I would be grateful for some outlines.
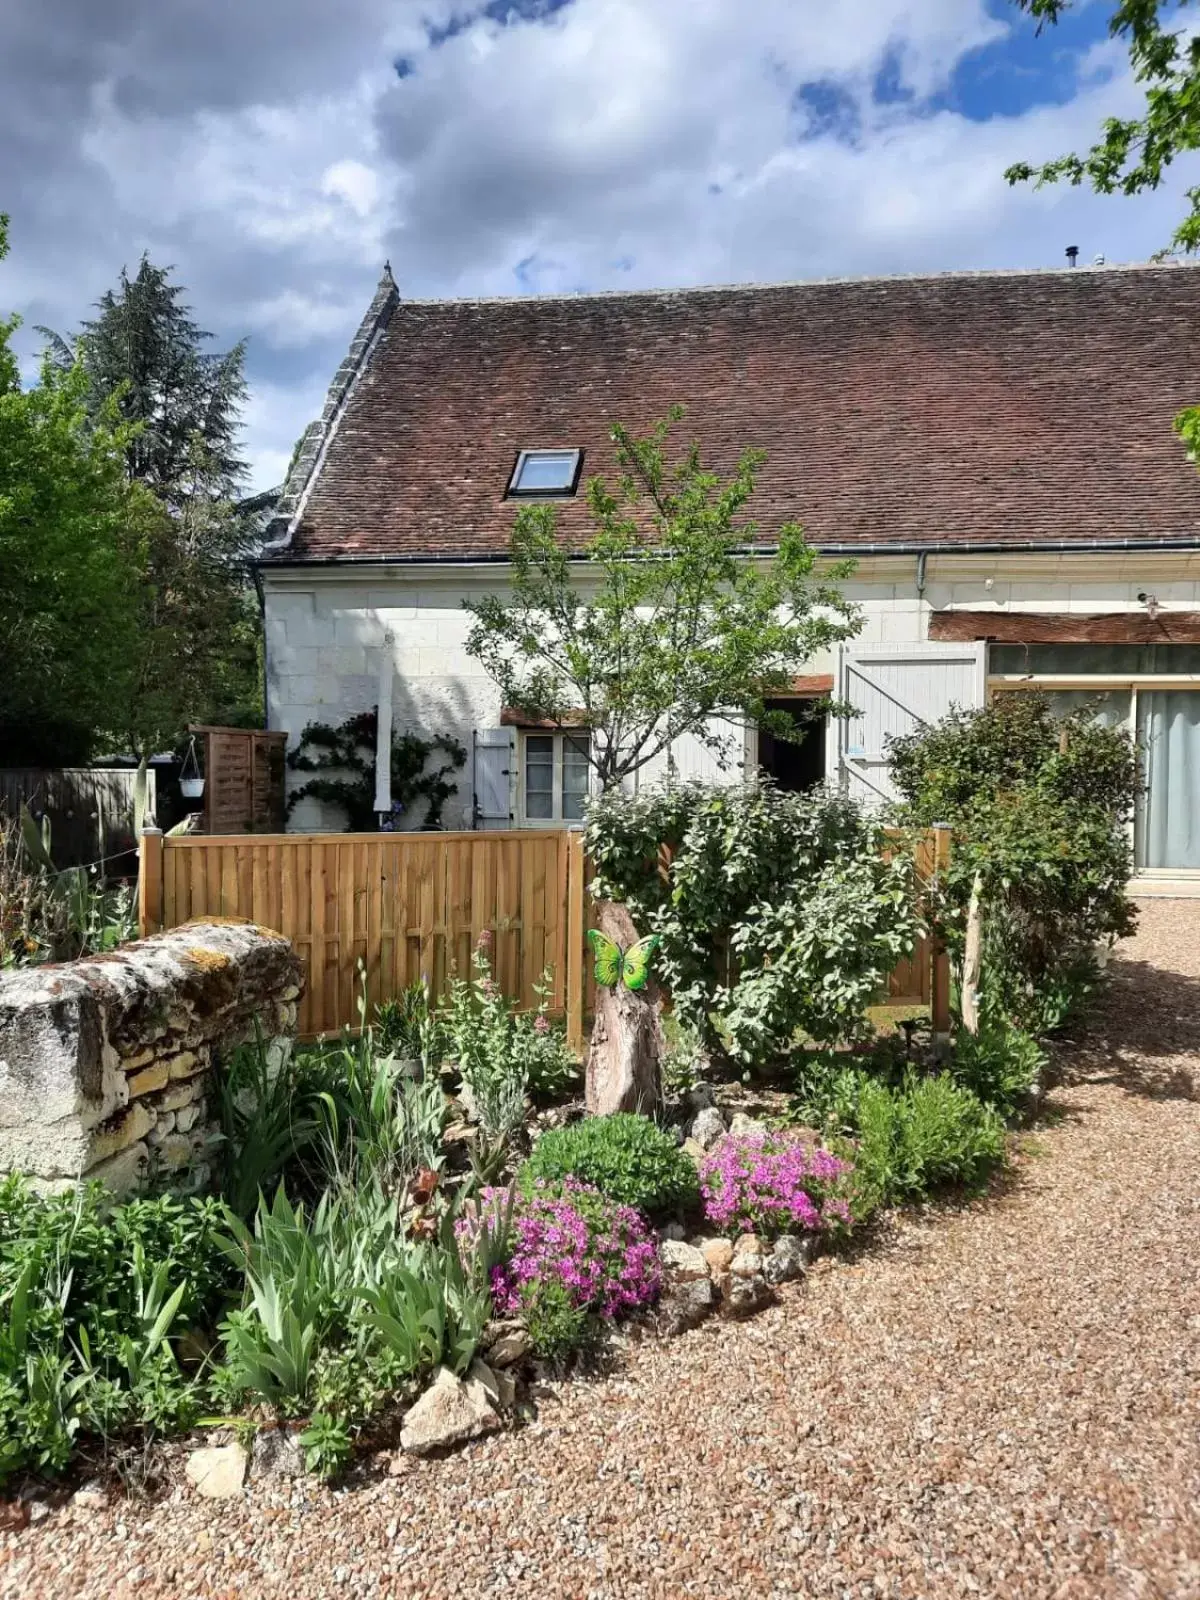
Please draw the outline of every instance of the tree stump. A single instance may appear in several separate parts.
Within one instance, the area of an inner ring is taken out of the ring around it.
[[[595,1017],[586,1066],[586,1103],[588,1114],[605,1115],[620,1111],[654,1112],[662,1102],[661,1066],[665,1045],[661,1021],[658,988],[652,976],[644,989],[634,992],[619,983],[614,989],[597,985]],[[625,948],[637,941],[638,935],[625,905],[604,900],[597,905],[597,926],[606,936]]]

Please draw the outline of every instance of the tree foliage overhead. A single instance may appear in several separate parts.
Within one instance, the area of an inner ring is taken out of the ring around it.
[[[1145,96],[1140,117],[1105,119],[1099,139],[1085,153],[1069,153],[1037,165],[1020,161],[1006,169],[1009,183],[1035,180],[1039,185],[1062,181],[1077,185],[1087,183],[1099,193],[1133,195],[1158,188],[1176,157],[1200,148],[1200,35],[1186,26],[1185,14],[1193,0],[1116,0],[1108,21],[1109,35],[1126,43],[1134,76]],[[1200,246],[1200,185],[1186,190],[1188,212],[1172,237],[1175,247],[1190,252]],[[1037,19],[1039,32],[1071,9],[1076,0],[1012,0],[1023,11]]]
[[[141,531],[146,515],[156,510],[147,492],[127,481],[123,466],[130,433],[112,405],[89,411],[86,376],[78,364],[63,372],[46,362],[40,384],[23,391],[10,341],[18,319],[0,320],[0,662],[0,746],[8,763],[63,764],[86,761],[110,713],[113,688],[130,668],[138,606],[135,576],[143,556]],[[0,217],[0,260],[7,252],[7,219]]]
[[[746,556],[759,541],[758,525],[744,516],[764,454],[747,450],[728,479],[704,468],[696,442],[672,463],[666,449],[670,426],[684,415],[678,408],[640,439],[618,424],[611,430],[622,474],[613,487],[597,476],[586,488],[593,531],[579,561],[562,546],[553,504],[527,505],[517,513],[512,539],[510,597],[492,595],[465,604],[474,619],[466,646],[500,687],[505,706],[559,728],[586,726],[591,732],[589,756],[602,790],[614,787],[690,733],[719,752],[722,738],[713,720],[754,721],[783,739],[798,737],[793,719],[766,711],[764,700],[787,689],[791,678],[817,653],[856,631],[856,613],[833,582],[814,577],[815,556],[795,523],[781,525],[761,555]],[[834,581],[850,569],[842,566],[829,575]]]
[[[1133,75],[1145,94],[1141,115],[1131,118],[1109,117],[1102,125],[1101,136],[1084,154],[1068,153],[1037,165],[1026,162],[1012,164],[1004,174],[1010,183],[1033,181],[1040,185],[1062,181],[1089,185],[1098,193],[1132,196],[1158,188],[1176,159],[1200,148],[1200,34],[1185,16],[1194,0],[1116,0],[1108,20],[1109,35],[1126,43]],[[1190,253],[1200,247],[1200,184],[1185,189],[1186,212],[1171,238],[1173,248]],[[1174,425],[1193,462],[1200,461],[1200,406],[1190,406],[1178,413]],[[1071,9],[1076,0],[1012,0],[1015,5],[1037,19],[1039,32]]]

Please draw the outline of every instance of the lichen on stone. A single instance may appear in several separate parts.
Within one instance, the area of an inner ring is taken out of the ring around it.
[[[188,964],[202,971],[215,971],[230,967],[232,958],[226,953],[196,946],[186,948],[182,953],[182,959]]]

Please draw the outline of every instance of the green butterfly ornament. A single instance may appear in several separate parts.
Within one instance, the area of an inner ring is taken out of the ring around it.
[[[592,929],[586,934],[595,954],[594,971],[596,983],[613,989],[623,982],[626,988],[635,992],[644,989],[648,981],[650,961],[661,940],[661,935],[656,933],[623,948],[598,930]]]

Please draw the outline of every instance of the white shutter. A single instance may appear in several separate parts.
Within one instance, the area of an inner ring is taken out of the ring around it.
[[[835,719],[840,787],[845,794],[867,805],[879,805],[896,797],[890,780],[886,751],[888,736],[901,736],[940,719],[954,707],[971,708],[983,705],[986,693],[986,646],[984,642],[865,646],[842,645],[838,699],[854,707],[854,716]]]
[[[477,830],[500,830],[512,827],[512,798],[514,790],[516,761],[514,729],[505,727],[475,730],[473,741],[473,827]]]

